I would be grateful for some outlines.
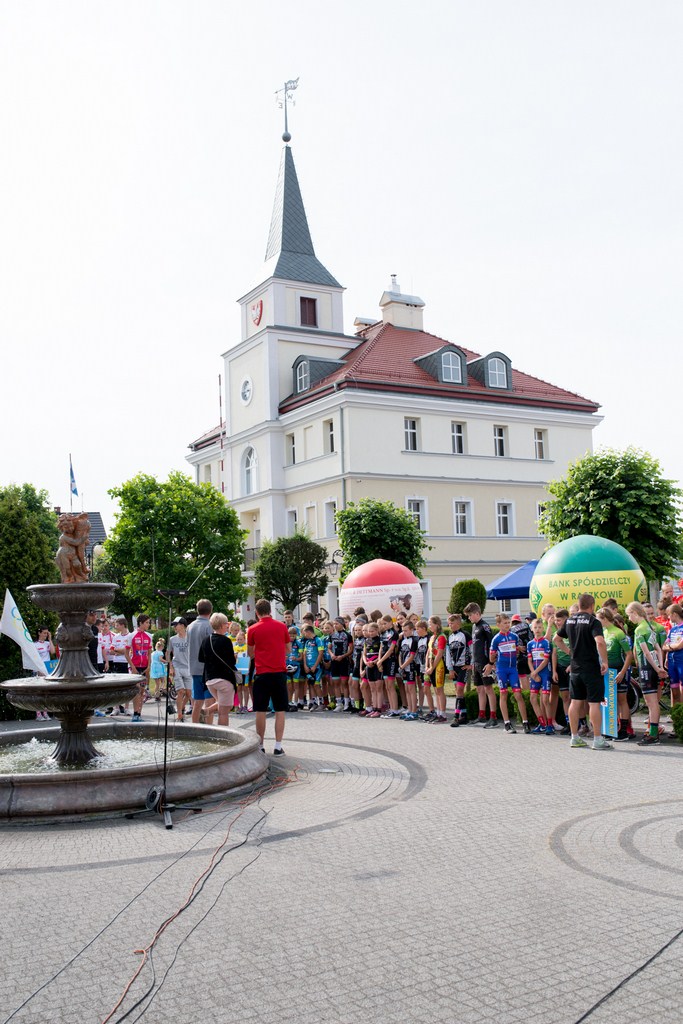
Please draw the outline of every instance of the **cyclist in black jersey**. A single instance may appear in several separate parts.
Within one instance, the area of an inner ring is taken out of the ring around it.
[[[333,630],[329,636],[330,646],[330,675],[335,697],[335,711],[344,711],[350,709],[349,691],[350,657],[353,651],[353,641],[351,635],[347,632],[344,618],[335,618],[333,625]]]

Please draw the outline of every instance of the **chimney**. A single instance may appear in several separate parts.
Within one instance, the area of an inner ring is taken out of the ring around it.
[[[423,309],[425,305],[424,301],[417,296],[402,295],[396,274],[392,274],[390,290],[383,293],[380,302],[383,322],[392,324],[397,327],[418,330],[423,330]]]

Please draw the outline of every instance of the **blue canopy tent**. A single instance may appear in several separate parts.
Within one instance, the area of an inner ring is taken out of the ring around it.
[[[531,581],[539,560],[532,560],[496,580],[487,589],[487,597],[495,600],[528,598]]]

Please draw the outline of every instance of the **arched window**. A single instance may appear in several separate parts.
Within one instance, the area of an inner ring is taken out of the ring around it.
[[[243,468],[244,484],[244,497],[253,494],[257,489],[257,457],[254,449],[251,447],[246,450],[243,458],[244,470]]]
[[[459,357],[452,352],[444,352],[441,357],[442,369],[442,378],[444,382],[458,383],[462,383],[462,376],[461,361]]]
[[[497,357],[492,357],[488,363],[488,369],[489,387],[508,388],[507,371],[507,367],[504,361]]]
[[[308,389],[310,377],[309,376],[309,365],[307,360],[302,360],[298,365],[296,371],[296,390],[298,394]]]

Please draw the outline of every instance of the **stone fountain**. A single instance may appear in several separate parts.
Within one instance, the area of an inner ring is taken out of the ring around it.
[[[57,742],[50,760],[65,770],[61,773],[0,775],[0,818],[78,815],[141,806],[158,770],[154,763],[113,769],[92,770],[100,756],[92,736],[107,739],[158,738],[155,724],[107,723],[88,725],[95,709],[129,702],[136,694],[143,677],[130,674],[100,674],[89,659],[88,645],[94,635],[85,620],[88,610],[109,606],[118,588],[114,583],[89,583],[85,554],[90,527],[87,515],[64,514],[60,516],[60,548],[56,558],[63,583],[28,587],[32,601],[44,611],[57,612],[61,620],[55,636],[61,654],[56,668],[49,676],[10,680],[0,684],[12,704],[25,710],[47,710],[60,722],[60,729],[40,730],[40,736]],[[182,725],[176,727],[176,734],[203,741],[215,741],[215,751],[174,761],[169,772],[169,793],[174,799],[185,799],[230,789],[255,780],[263,775],[268,765],[255,737],[224,727]],[[30,731],[3,734],[0,746],[24,743],[34,736]]]

